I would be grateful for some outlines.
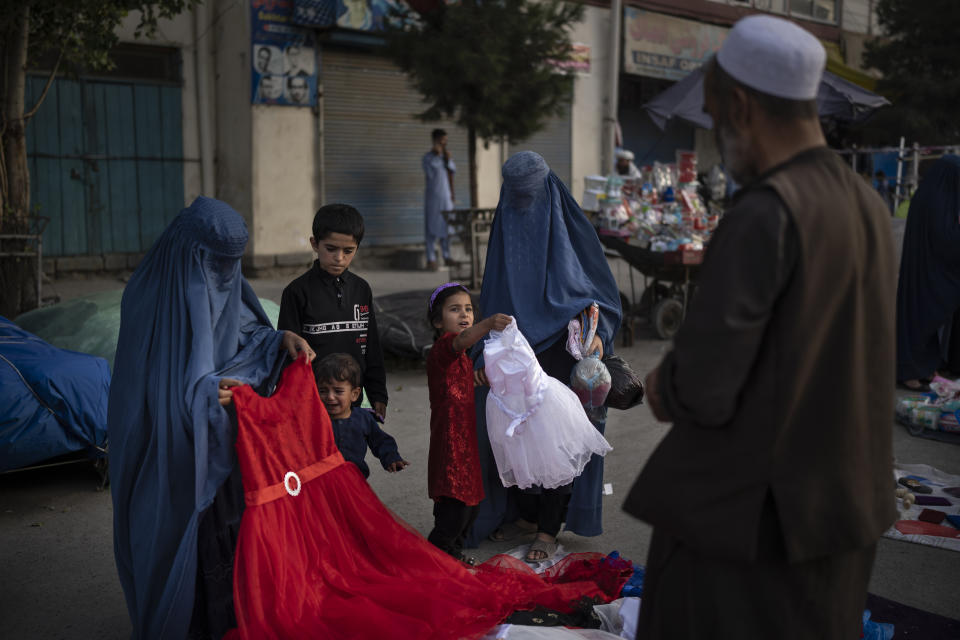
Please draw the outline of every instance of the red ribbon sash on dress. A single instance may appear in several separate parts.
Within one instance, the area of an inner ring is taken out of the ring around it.
[[[341,453],[338,451],[296,472],[299,481],[297,485],[298,489],[303,485],[346,462]],[[245,501],[248,506],[260,505],[288,496],[293,497],[288,490],[285,480],[263,488],[245,493]]]

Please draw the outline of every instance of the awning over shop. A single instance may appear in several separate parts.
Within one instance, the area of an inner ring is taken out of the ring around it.
[[[837,43],[821,41],[827,52],[827,59],[826,70],[871,92],[875,92],[877,79],[864,72],[856,69],[845,64],[843,55]]]
[[[669,121],[676,118],[699,127],[710,129],[713,125],[712,119],[703,110],[704,99],[703,88],[704,68],[698,68],[665,91],[646,103],[644,107],[652,120],[660,129],[665,129]],[[866,118],[876,109],[889,104],[887,100],[827,71],[826,71],[821,82],[817,99],[819,116],[845,122],[859,122]]]

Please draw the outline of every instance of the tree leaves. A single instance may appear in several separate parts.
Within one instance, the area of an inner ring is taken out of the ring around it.
[[[427,14],[399,13],[387,33],[388,53],[409,76],[415,89],[423,95],[429,107],[416,116],[425,122],[451,118],[486,142],[497,140],[519,141],[542,129],[549,117],[563,113],[572,96],[572,77],[558,73],[555,63],[571,59],[569,28],[583,16],[583,6],[552,0],[541,2],[528,0],[463,0],[453,5],[442,4]]]
[[[159,18],[171,18],[201,2],[198,0],[162,0],[154,2],[123,0],[25,0],[0,0],[0,32],[7,33],[12,19],[17,15],[17,8],[27,4],[30,12],[29,47],[28,59],[32,61],[57,57],[62,48],[64,62],[72,69],[102,70],[112,67],[109,52],[117,43],[116,29],[131,10],[140,10],[141,18],[135,33],[137,37],[154,35]]]
[[[870,120],[867,127],[874,138],[885,129],[887,139],[878,141],[889,143],[903,135],[912,140],[927,144],[947,144],[960,142],[960,121],[957,117],[957,106],[960,102],[960,47],[957,35],[960,31],[960,4],[954,0],[879,0],[876,7],[878,20],[886,35],[866,43],[865,64],[883,72],[883,77],[878,83],[878,90],[892,100],[893,106],[880,112]]]

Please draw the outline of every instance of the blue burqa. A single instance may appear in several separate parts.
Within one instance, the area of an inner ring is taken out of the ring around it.
[[[133,638],[161,638],[180,640],[186,637],[193,609],[197,562],[197,521],[235,465],[234,430],[227,412],[218,403],[218,380],[224,376],[256,385],[268,375],[280,354],[282,333],[273,330],[255,294],[240,272],[240,262],[248,237],[244,219],[229,206],[216,200],[200,197],[178,215],[147,254],[125,288],[121,309],[121,322],[108,410],[108,423],[116,563],[133,625]]]
[[[604,353],[612,353],[614,337],[620,325],[621,315],[619,292],[595,230],[562,181],[552,172],[539,154],[527,151],[515,154],[504,164],[501,196],[491,229],[480,299],[481,314],[504,313],[515,317],[519,328],[536,353],[540,353],[565,336],[568,322],[593,302],[600,304],[600,320],[597,334],[603,342]],[[477,418],[486,497],[480,507],[476,524],[468,542],[474,544],[511,516],[504,489],[498,478],[486,436],[484,389],[477,396]],[[592,536],[601,534],[601,495],[604,458],[595,455],[580,477],[575,481],[566,519],[566,529],[581,535]],[[602,417],[591,416],[602,433],[605,422]]]
[[[940,366],[942,353],[938,333],[940,328],[950,324],[954,313],[960,309],[960,156],[947,155],[937,161],[925,173],[910,203],[903,244],[897,295],[897,380],[904,381],[928,377]]]

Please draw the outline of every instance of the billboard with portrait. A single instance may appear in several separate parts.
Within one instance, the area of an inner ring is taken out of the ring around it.
[[[317,61],[315,39],[312,31],[295,25],[292,20],[295,0],[251,0],[251,101],[255,104],[269,104],[293,106],[315,106],[317,90]]]

